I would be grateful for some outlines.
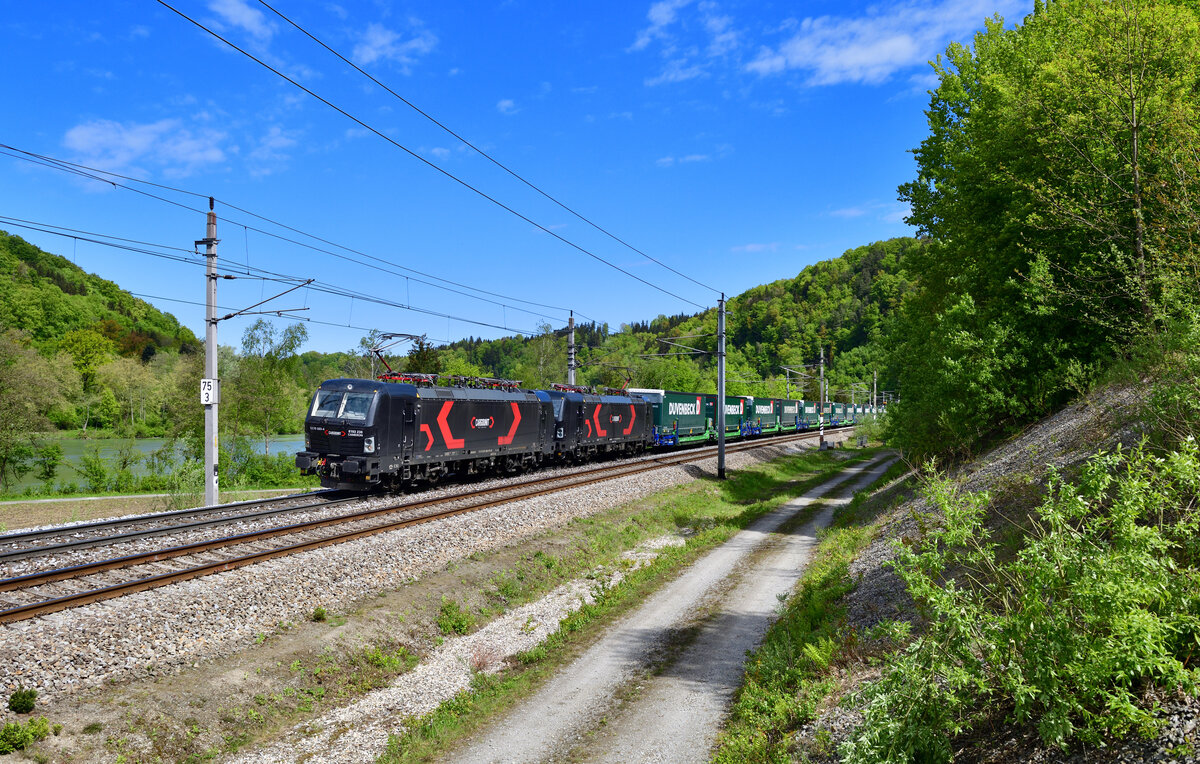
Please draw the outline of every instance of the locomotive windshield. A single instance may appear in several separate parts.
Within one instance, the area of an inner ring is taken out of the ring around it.
[[[371,403],[374,397],[374,393],[346,393],[339,391],[333,391],[319,390],[314,399],[311,415],[323,417],[362,421],[366,419]]]

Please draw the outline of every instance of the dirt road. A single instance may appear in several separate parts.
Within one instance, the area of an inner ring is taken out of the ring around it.
[[[603,761],[624,762],[707,762],[715,736],[741,678],[745,651],[758,645],[774,617],[780,595],[791,591],[816,546],[816,533],[831,521],[834,506],[880,476],[895,459],[885,456],[867,464],[848,468],[840,475],[766,515],[694,565],[676,581],[662,589],[532,697],[448,759],[461,762]],[[811,519],[792,532],[780,531],[797,513],[852,478],[857,478],[844,497],[826,502]]]

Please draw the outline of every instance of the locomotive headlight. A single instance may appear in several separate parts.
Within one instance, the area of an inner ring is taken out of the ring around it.
[[[375,453],[375,437],[366,437],[363,442],[364,453]]]
[[[306,428],[304,436],[304,442],[305,450],[311,450],[311,441],[309,433]]]

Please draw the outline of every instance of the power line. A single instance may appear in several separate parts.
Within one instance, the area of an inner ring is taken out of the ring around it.
[[[201,215],[203,211],[101,176],[106,175],[204,199],[210,198],[201,193],[150,182],[113,172],[71,162],[0,144],[0,154],[52,169],[56,169],[140,194]],[[225,206],[301,235],[395,268],[476,292],[517,302],[565,312],[567,308],[529,301],[481,289],[413,269],[322,238],[225,201],[221,200]],[[513,305],[483,298],[357,260],[304,242],[295,240],[236,220],[225,218],[227,222],[275,239],[383,272],[467,297],[524,312],[543,318],[563,320],[562,316],[550,316]],[[590,321],[594,320],[576,311],[582,317]]]
[[[444,131],[467,146],[511,176],[570,214],[613,240],[645,258],[699,286],[718,294],[720,291],[679,271],[635,247],[565,204],[525,178],[414,104],[318,38],[296,22],[263,0],[257,0],[261,4],[316,43]]]
[[[366,327],[349,324],[342,324],[299,316],[288,316],[289,319],[339,328],[349,328],[369,332],[379,327]],[[197,301],[134,292],[130,292],[131,295],[141,298],[165,301],[202,307],[206,307],[206,303]],[[449,345],[452,341],[443,339],[426,337],[429,341]],[[231,308],[219,308],[225,310],[231,310]]]
[[[466,318],[410,304],[403,303],[320,281],[314,281],[308,286],[312,290],[336,296],[345,297],[422,314],[530,336],[537,336],[538,332]],[[126,251],[148,255],[204,268],[206,263],[179,256],[106,241],[105,238],[120,239],[99,234],[13,218],[0,215],[0,221],[26,229],[83,241]],[[276,277],[289,283],[302,282],[306,279],[239,264],[238,268],[245,268],[248,274],[252,271]],[[230,269],[222,264],[217,267],[228,273]],[[172,249],[162,245],[148,244],[165,249]]]
[[[640,277],[603,258],[580,245],[576,244],[446,170],[431,162],[387,135],[346,111],[202,24],[163,0],[155,0],[161,5],[192,24],[326,105],[409,155],[439,173],[490,202],[570,247],[664,294],[703,310],[707,307],[674,293]]]

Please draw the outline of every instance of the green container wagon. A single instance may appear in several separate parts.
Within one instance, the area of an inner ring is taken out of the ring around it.
[[[818,410],[819,404],[814,401],[802,401],[802,410],[801,429],[806,430],[819,427],[819,414]]]
[[[779,412],[779,431],[784,432],[790,432],[803,429],[803,418],[804,402],[800,400],[779,399],[777,401]]]
[[[772,398],[753,398],[753,417],[752,424],[756,434],[772,434],[780,432],[783,427],[782,420],[782,410],[784,401]]]
[[[715,396],[711,395],[654,389],[629,389],[628,394],[641,396],[651,404],[653,423],[653,438],[655,446],[674,446],[689,443],[706,442],[715,437],[715,414],[714,410]]]

